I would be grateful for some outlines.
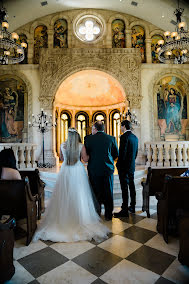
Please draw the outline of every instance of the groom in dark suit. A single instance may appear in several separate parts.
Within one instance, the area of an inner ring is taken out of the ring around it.
[[[90,182],[97,200],[100,206],[97,210],[100,216],[101,208],[101,204],[104,204],[105,210],[105,220],[112,220],[113,202],[113,179],[114,165],[114,161],[118,156],[118,150],[117,143],[115,137],[108,135],[104,132],[104,123],[100,121],[96,121],[92,128],[92,135],[85,136],[85,145],[86,151],[89,156],[88,165],[88,173]]]
[[[138,148],[138,138],[131,132],[132,126],[131,127],[131,122],[127,120],[125,120],[121,122],[121,130],[123,134],[120,138],[119,156],[118,159],[117,166],[120,182],[122,193],[122,198],[123,202],[122,205],[122,209],[119,213],[114,213],[114,217],[128,217],[128,211],[132,212],[130,213],[135,213],[136,195],[134,180],[135,162],[136,156],[137,158]],[[130,198],[131,202],[129,208],[128,205],[128,186],[129,188],[130,194]]]

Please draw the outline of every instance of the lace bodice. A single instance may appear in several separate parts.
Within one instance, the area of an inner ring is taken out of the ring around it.
[[[61,149],[63,156],[65,162],[67,160],[66,149],[66,142],[65,142],[61,144]],[[78,157],[78,161],[80,161],[80,156],[83,145],[81,142],[79,145]]]

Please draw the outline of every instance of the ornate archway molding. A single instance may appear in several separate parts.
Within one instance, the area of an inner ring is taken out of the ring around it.
[[[168,68],[166,69],[161,71],[156,74],[151,81],[149,85],[148,89],[150,108],[149,107],[150,115],[150,132],[151,138],[150,136],[150,141],[153,141],[158,138],[156,137],[155,136],[155,130],[158,129],[157,118],[157,98],[158,82],[162,79],[167,76],[175,76],[182,80],[185,84],[184,86],[186,90],[187,96],[187,101],[188,107],[187,105],[188,113],[189,115],[189,76],[184,72],[179,69]]]
[[[41,51],[40,62],[40,67],[41,89],[39,99],[44,108],[51,110],[53,107],[53,101],[59,87],[64,80],[71,75],[79,71],[86,70],[99,70],[107,73],[119,81],[123,88],[126,96],[126,100],[130,100],[131,107],[140,108],[142,98],[141,93],[141,62],[140,51],[137,49],[123,49],[91,48],[89,49],[76,48],[72,49],[44,49]]]

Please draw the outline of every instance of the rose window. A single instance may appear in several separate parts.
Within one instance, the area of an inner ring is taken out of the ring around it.
[[[87,15],[82,17],[76,22],[75,32],[77,37],[81,40],[87,42],[93,42],[97,40],[101,37],[103,29],[103,25],[100,19],[95,16],[91,15]]]

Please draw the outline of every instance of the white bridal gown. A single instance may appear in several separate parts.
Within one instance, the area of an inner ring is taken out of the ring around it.
[[[106,238],[109,231],[107,227],[103,225],[99,216],[96,212],[86,171],[80,159],[81,150],[83,145],[79,144],[78,160],[75,165],[69,166],[66,163],[66,152],[64,148],[64,144],[62,144],[61,149],[64,157],[64,161],[59,172],[53,194],[50,203],[42,220],[34,236],[33,240],[36,241],[39,239],[44,240],[50,240],[54,242],[72,242],[84,240],[89,240],[93,239],[98,240],[102,238]]]

